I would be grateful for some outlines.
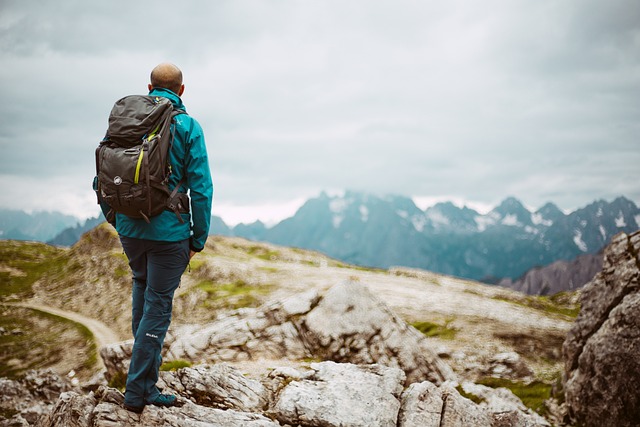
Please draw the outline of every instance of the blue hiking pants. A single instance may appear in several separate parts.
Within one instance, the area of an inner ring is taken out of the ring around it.
[[[189,239],[178,242],[162,242],[130,238],[119,236],[133,274],[132,299],[132,328],[134,343],[126,385],[125,404],[138,407],[152,403],[160,393],[156,386],[162,358],[161,353],[165,337],[171,321],[173,296],[180,283],[181,276],[189,264]]]

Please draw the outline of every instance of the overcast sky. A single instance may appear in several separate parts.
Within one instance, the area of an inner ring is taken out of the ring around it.
[[[292,214],[302,201],[321,192],[349,189],[414,197],[424,206],[435,200],[453,200],[473,206],[491,206],[512,195],[534,209],[551,200],[566,211],[582,207],[597,199],[611,200],[621,194],[640,203],[640,2],[636,0],[423,1],[201,0],[177,2],[147,1],[44,1],[0,0],[0,208],[57,210],[85,217],[98,213],[90,183],[95,173],[94,150],[106,130],[108,113],[116,99],[132,93],[145,93],[150,71],[158,62],[171,61],[184,71],[186,90],[182,98],[189,113],[201,123],[205,133],[215,187],[214,212],[230,223]]]

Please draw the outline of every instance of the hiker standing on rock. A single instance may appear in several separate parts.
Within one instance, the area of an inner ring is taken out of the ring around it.
[[[135,340],[127,379],[124,405],[127,410],[139,413],[149,404],[165,407],[176,406],[177,396],[161,394],[156,385],[159,375],[163,343],[171,321],[173,295],[191,258],[204,248],[210,225],[213,188],[203,132],[197,121],[188,115],[180,97],[184,91],[181,71],[175,65],[164,63],[155,67],[151,73],[151,82],[148,86],[149,96],[132,96],[136,102],[150,102],[151,108],[141,120],[142,113],[122,124],[121,118],[139,103],[120,108],[117,103],[111,113],[107,135],[96,152],[96,164],[98,171],[94,186],[105,217],[116,227],[133,275],[132,297],[132,331]],[[151,194],[151,190],[140,190],[145,183],[151,187],[156,187],[157,175],[143,177],[146,167],[153,173],[154,140],[161,138],[160,131],[171,138],[164,166],[162,202],[159,209],[152,209],[151,196],[143,202],[149,204],[149,210],[135,208],[139,215],[126,210],[126,205],[133,202],[140,194]],[[119,131],[133,133],[132,128],[148,125],[161,107],[167,110],[164,126],[153,124],[153,129],[138,129],[142,136],[132,143],[118,143]],[[111,164],[131,156],[131,168],[135,168],[135,179],[130,186],[125,182],[132,173],[119,173],[113,179],[104,176],[118,167]],[[104,144],[104,153],[111,149],[114,154],[99,154]],[[131,147],[135,144],[142,148]]]

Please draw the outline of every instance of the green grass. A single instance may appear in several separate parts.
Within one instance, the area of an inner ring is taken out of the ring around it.
[[[457,385],[456,389],[462,397],[464,397],[472,401],[477,404],[479,404],[485,401],[484,399],[471,393],[467,393],[462,387],[461,385]]]
[[[450,327],[450,323],[454,320],[452,319],[447,319],[444,324],[441,324],[425,321],[414,322],[410,325],[418,330],[428,337],[436,337],[449,340],[452,340],[456,337],[457,329]]]
[[[224,283],[217,283],[207,280],[200,282],[195,288],[207,292],[207,298],[203,301],[203,305],[208,308],[221,308],[234,309],[258,306],[261,301],[260,296],[264,295],[269,293],[272,286],[263,284],[257,285],[251,285],[241,279],[232,282]]]
[[[123,392],[125,391],[126,385],[127,375],[126,373],[116,372],[116,374],[110,379],[108,383],[108,387],[115,388]]]
[[[188,361],[184,360],[171,360],[173,361],[168,361],[163,363],[160,368],[160,371],[175,371],[179,369],[192,366],[192,363]]]
[[[60,274],[70,261],[66,255],[67,250],[40,243],[27,242],[7,241],[0,241],[0,268],[0,289],[0,298],[11,296],[21,299],[26,299],[32,295],[32,285],[46,274],[51,275]],[[72,266],[76,271],[80,266],[74,265]]]
[[[247,248],[246,251],[248,254],[267,261],[273,261],[279,259],[281,256],[280,252],[273,250],[267,248],[262,246],[255,245]]]
[[[519,397],[526,406],[531,409],[542,415],[547,411],[543,402],[551,397],[552,385],[539,381],[535,381],[528,383],[490,377],[479,379],[476,383],[494,388],[504,387],[512,391],[515,395]]]
[[[576,303],[571,303],[562,293],[552,296],[538,296],[528,295],[521,298],[514,298],[502,296],[496,296],[494,299],[507,302],[526,307],[542,311],[548,314],[553,314],[568,317],[572,319],[576,318],[580,310],[580,306]]]
[[[31,308],[4,305],[0,307],[2,314],[0,318],[0,326],[6,331],[0,335],[0,377],[16,378],[30,369],[42,369],[64,364],[66,368],[75,370],[78,374],[87,376],[93,373],[97,362],[98,355],[94,337],[90,330],[83,325],[65,318]],[[70,349],[74,352],[73,366],[68,366],[71,362],[63,359]]]

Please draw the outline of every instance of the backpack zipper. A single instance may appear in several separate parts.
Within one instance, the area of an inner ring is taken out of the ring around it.
[[[144,154],[144,150],[140,150],[140,153],[137,162],[134,179],[134,184],[138,184],[139,180],[140,171]]]

